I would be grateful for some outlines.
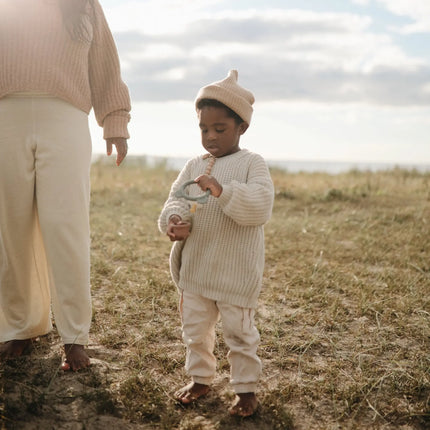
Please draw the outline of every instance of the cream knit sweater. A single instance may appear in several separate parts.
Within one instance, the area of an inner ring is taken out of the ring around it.
[[[264,265],[264,225],[271,217],[274,195],[273,184],[265,160],[259,155],[243,149],[236,153],[216,159],[211,173],[224,188],[220,198],[209,196],[208,202],[198,208],[193,216],[190,212],[191,201],[174,197],[175,191],[185,182],[204,173],[208,162],[202,156],[189,160],[173,184],[158,221],[160,231],[166,234],[169,216],[175,214],[192,223],[192,232],[185,242],[175,242],[172,248],[170,264],[173,279],[177,287],[214,300],[248,308],[255,308],[261,288]],[[191,185],[186,189],[192,197],[203,193],[197,185]]]
[[[56,0],[0,0],[0,98],[10,93],[26,91],[45,92],[68,102],[89,114],[93,106],[97,122],[104,128],[104,137],[129,137],[126,124],[129,122],[130,100],[127,86],[121,81],[119,60],[115,44],[98,0],[94,0],[95,8],[94,19],[88,20],[86,24],[92,35],[91,43],[72,40],[63,23],[59,7]]]

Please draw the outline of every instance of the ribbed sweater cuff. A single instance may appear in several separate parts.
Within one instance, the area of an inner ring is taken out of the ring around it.
[[[176,210],[171,210],[166,212],[166,216],[165,221],[166,219],[166,224],[168,224],[170,216],[177,215],[181,217],[182,221],[186,221],[191,222],[191,218],[189,210],[185,212],[186,211],[177,210],[180,208],[176,208]]]
[[[127,139],[130,137],[128,132],[127,125],[129,121],[129,117],[128,113],[116,113],[108,115],[104,120],[103,124],[103,128],[104,132],[103,135],[104,139],[121,137]]]

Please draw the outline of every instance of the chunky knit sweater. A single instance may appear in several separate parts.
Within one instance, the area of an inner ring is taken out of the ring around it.
[[[68,102],[89,114],[93,106],[97,121],[104,129],[104,137],[128,137],[127,124],[129,120],[130,102],[128,89],[121,79],[118,55],[113,38],[98,0],[94,1],[94,12],[85,22],[92,37],[90,42],[72,40],[63,22],[57,0],[0,0],[0,98],[10,93],[28,91],[45,92]]]
[[[201,156],[189,160],[173,184],[168,198],[161,212],[158,223],[161,232],[166,233],[169,217],[175,214],[192,223],[191,235],[184,241],[174,242],[170,257],[170,266],[173,279],[178,288],[192,292],[210,299],[248,308],[255,308],[261,288],[264,266],[264,225],[271,216],[274,194],[273,184],[265,161],[261,156],[244,149],[233,154],[216,159],[211,173],[224,188],[219,198],[209,196],[208,202],[199,206],[194,214],[190,214],[190,201],[175,197],[175,193],[182,184],[188,180],[194,179],[205,172],[208,161]],[[204,193],[197,185],[191,185],[185,189],[192,197]]]

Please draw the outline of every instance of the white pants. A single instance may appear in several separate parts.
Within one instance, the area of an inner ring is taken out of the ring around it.
[[[51,303],[57,329],[64,343],[87,344],[92,313],[90,294],[89,176],[91,157],[91,142],[88,125],[88,114],[61,100],[49,96],[24,94],[0,98],[0,341],[31,338],[48,333],[52,329],[50,312]]]
[[[231,367],[231,383],[235,392],[240,393],[255,392],[261,372],[261,362],[257,355],[257,350],[260,340],[260,336],[254,324],[254,310],[214,301],[182,290],[180,307],[182,320],[182,327],[183,339],[187,349],[185,368],[187,372],[192,378],[194,382],[209,385],[213,381],[216,370],[216,359],[213,353],[215,342],[215,328],[217,321],[221,318],[223,330],[224,339],[229,349],[228,357]]]

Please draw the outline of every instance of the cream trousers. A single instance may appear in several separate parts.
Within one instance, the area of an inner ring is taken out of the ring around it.
[[[90,293],[89,175],[91,159],[91,142],[86,113],[59,99],[45,95],[21,94],[0,99],[0,332],[0,341],[31,338],[48,333],[52,329],[51,316],[51,303],[56,326],[64,344],[87,344],[92,313]]]
[[[187,373],[191,376],[194,382],[209,385],[213,381],[216,370],[216,359],[213,353],[215,342],[215,327],[219,319],[221,319],[225,343],[229,347],[228,358],[231,368],[231,383],[235,392],[240,393],[255,392],[261,372],[261,362],[257,355],[257,350],[260,340],[258,331],[254,324],[254,310],[214,301],[182,290],[180,306],[182,321],[182,331],[183,339],[187,349],[185,368]]]

